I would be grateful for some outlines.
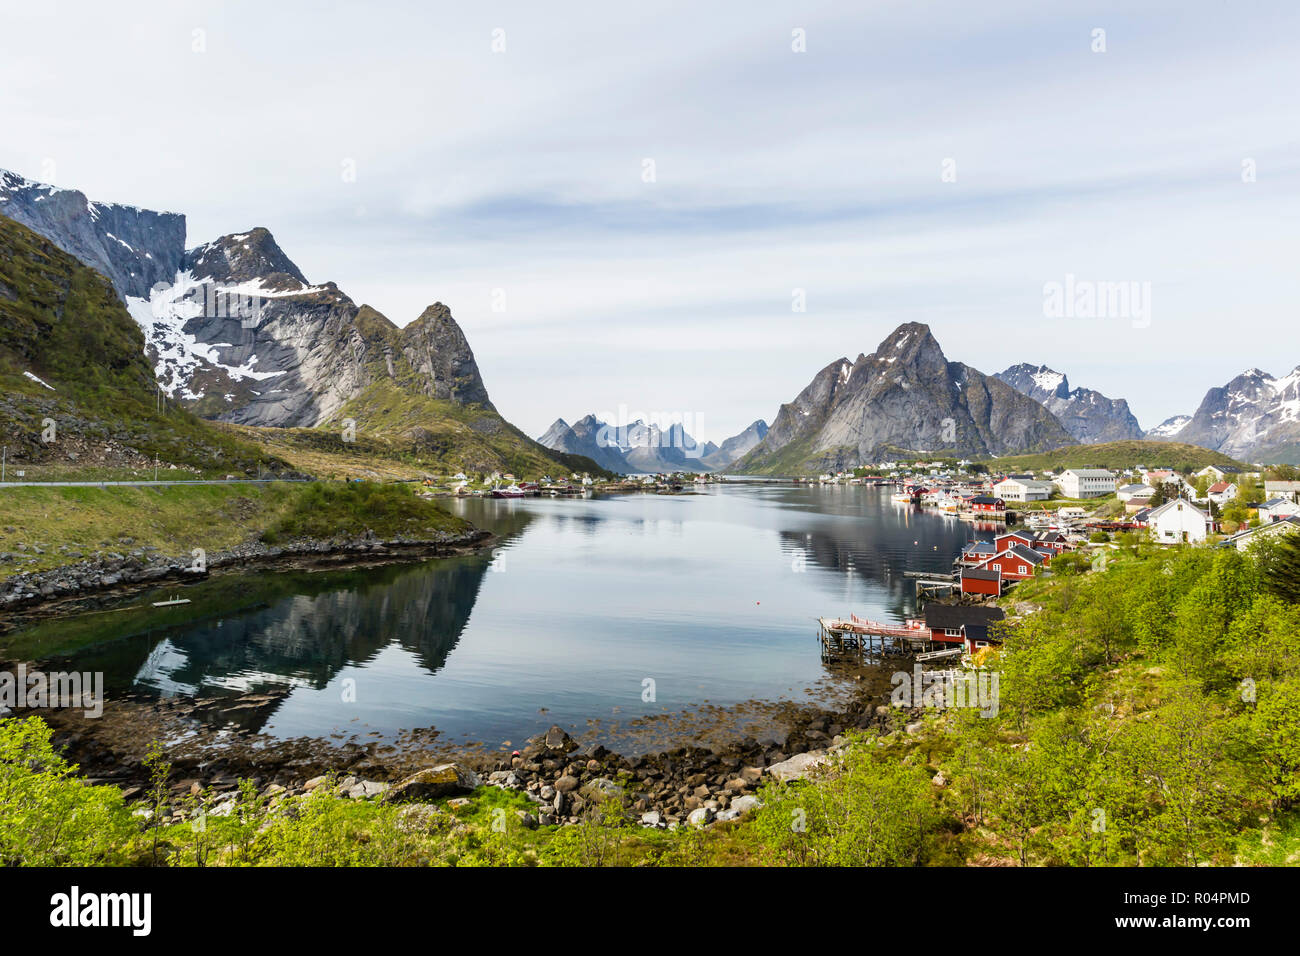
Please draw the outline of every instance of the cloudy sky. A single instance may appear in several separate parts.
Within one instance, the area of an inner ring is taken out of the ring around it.
[[[1300,363],[1296,226],[1300,209],[1300,9],[1294,2],[967,2],[475,3],[60,2],[0,3],[0,166],[104,199],[187,213],[190,245],[264,224],[312,281],[331,280],[403,325],[434,300],[448,303],[467,333],[496,406],[530,434],[593,410],[691,414],[715,441],[775,412],[832,359],[871,351],[899,322],[928,322],[949,357],[992,373],[1018,361],[1049,364],[1078,384],[1127,398],[1144,428],[1195,407],[1207,389],[1254,365],[1278,375]],[[1044,284],[1075,282],[1133,282],[1150,291],[1149,314],[1047,316]]]

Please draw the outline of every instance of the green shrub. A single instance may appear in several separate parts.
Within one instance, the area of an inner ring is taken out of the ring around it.
[[[109,786],[90,786],[75,776],[76,769],[52,748],[50,728],[39,718],[0,718],[0,866],[85,866],[128,862],[129,845],[137,829],[125,808],[119,789]]]

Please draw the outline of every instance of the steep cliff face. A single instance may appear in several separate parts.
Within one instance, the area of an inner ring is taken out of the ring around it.
[[[185,218],[179,214],[146,210],[128,205],[92,202],[81,192],[32,182],[14,173],[0,170],[0,214],[25,226],[53,241],[58,247],[108,278],[120,296],[148,297],[150,289],[158,282],[170,282],[182,265],[186,233]]]
[[[144,330],[157,379],[165,392],[190,404],[205,417],[249,425],[274,426],[315,426],[371,381],[366,368],[366,342],[355,321],[359,307],[334,285],[308,286],[300,270],[284,257],[266,230],[254,230],[261,236],[260,254],[242,255],[242,240],[252,233],[226,237],[191,252],[170,285],[155,288],[149,298],[125,297],[128,308]]]
[[[769,430],[766,422],[760,419],[750,424],[745,430],[723,441],[716,450],[706,454],[703,459],[709,467],[715,469],[722,469],[747,454],[765,438]]]
[[[842,357],[826,366],[792,402],[782,406],[765,439],[729,470],[760,473],[798,472],[845,468],[897,456],[945,454],[978,457],[1058,447],[1073,443],[1071,436],[1046,408],[1002,382],[961,363],[949,361],[926,325],[911,323],[900,326],[870,355],[860,355],[853,363]]]
[[[1143,438],[1143,431],[1124,399],[1111,399],[1096,390],[1079,387],[1072,390],[1066,375],[1044,366],[1034,366],[1022,363],[996,373],[995,377],[1043,405],[1056,416],[1070,434],[1081,443],[1098,443]]]

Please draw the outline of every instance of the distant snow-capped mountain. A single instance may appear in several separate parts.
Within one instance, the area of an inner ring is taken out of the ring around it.
[[[1043,365],[1037,366],[1022,363],[1011,367],[993,376],[1043,405],[1057,417],[1072,436],[1082,443],[1096,443],[1141,438],[1144,432],[1124,399],[1112,399],[1095,390],[1079,387],[1071,390],[1067,376]]]
[[[704,472],[723,468],[755,446],[767,432],[767,424],[761,420],[754,422],[742,432],[725,440],[720,446],[711,442],[701,442],[686,432],[682,424],[673,424],[665,429],[638,420],[621,427],[604,422],[590,414],[571,425],[558,418],[539,439],[539,443],[553,450],[586,456],[606,468],[625,474],[656,473],[680,471]]]
[[[1234,378],[1224,386],[1210,389],[1193,415],[1180,427],[1174,430],[1170,419],[1168,433],[1160,436],[1206,447],[1243,460],[1268,462],[1295,461],[1300,457],[1300,365],[1284,376],[1275,377],[1257,368],[1249,369]]]
[[[1184,427],[1191,421],[1191,415],[1176,415],[1167,419],[1160,424],[1147,431],[1145,437],[1152,440],[1175,440]]]

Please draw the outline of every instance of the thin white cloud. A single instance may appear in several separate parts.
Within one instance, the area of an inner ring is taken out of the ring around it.
[[[899,321],[929,321],[950,357],[992,372],[1019,361],[1044,362],[1131,404],[1144,426],[1193,409],[1205,390],[1253,364],[1281,372],[1300,362],[1300,353],[1261,356],[1250,341],[1294,342],[1296,213],[1300,212],[1299,71],[1291,48],[1300,17],[1293,4],[1012,2],[898,2],[855,8],[835,3],[461,5],[379,1],[360,9],[245,2],[28,5],[8,12],[0,46],[0,165],[110,199],[187,212],[191,243],[264,224],[313,281],[329,280],[403,324],[438,299],[464,324],[498,408],[532,434],[558,416],[620,404],[699,413],[717,440],[774,411],[837,355],[870,351]],[[1152,283],[1152,325],[1053,323],[1042,317],[1042,284],[1065,275]],[[808,313],[789,311],[794,287],[807,290]],[[808,53],[790,51],[793,28],[807,30]],[[1090,52],[1093,29],[1106,29],[1106,53]],[[956,160],[957,182],[939,180],[944,159]],[[1244,159],[1256,161],[1258,182],[1240,181]],[[492,53],[492,30],[505,30],[506,52]],[[507,292],[507,312],[491,311],[497,289]],[[645,158],[655,160],[656,182],[641,180]],[[355,161],[357,181],[343,182],[343,161]]]

